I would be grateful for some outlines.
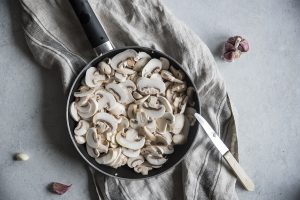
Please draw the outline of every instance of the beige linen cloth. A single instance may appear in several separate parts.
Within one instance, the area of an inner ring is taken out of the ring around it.
[[[88,0],[94,12],[105,28],[111,40],[117,48],[132,45],[137,45],[154,48],[164,52],[177,60],[183,66],[193,79],[197,88],[197,93],[200,97],[202,113],[225,142],[233,154],[238,158],[238,152],[236,127],[231,104],[222,79],[219,73],[214,59],[206,45],[202,42],[196,34],[175,18],[160,0]],[[204,132],[200,130],[193,147],[185,159],[177,166],[163,175],[145,180],[132,181],[126,180],[121,180],[105,176],[92,170],[94,181],[99,199],[105,199],[119,200],[123,199],[132,200],[190,200],[223,199],[233,200],[238,199],[235,190],[235,178],[224,162],[221,156]],[[20,0],[23,8],[23,23],[26,40],[31,51],[37,62],[43,67],[60,71],[64,90],[67,91],[70,84],[76,75],[95,55],[72,9],[67,0]]]

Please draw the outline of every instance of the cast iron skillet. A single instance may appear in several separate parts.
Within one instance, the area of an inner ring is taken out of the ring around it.
[[[123,166],[117,169],[107,166],[98,164],[95,159],[89,156],[84,145],[77,144],[75,140],[73,132],[77,124],[72,118],[69,112],[70,103],[72,103],[75,99],[73,95],[74,93],[79,87],[87,69],[94,66],[105,58],[111,58],[115,55],[127,49],[133,49],[138,52],[143,51],[149,54],[153,58],[158,58],[163,57],[167,58],[174,67],[181,70],[185,73],[188,86],[195,87],[191,79],[177,61],[165,54],[156,50],[144,47],[132,46],[119,49],[114,49],[106,34],[87,1],[88,0],[69,0],[92,46],[97,53],[101,55],[92,60],[89,64],[86,65],[76,78],[70,89],[67,101],[66,116],[69,134],[75,147],[84,160],[91,166],[100,172],[113,177],[128,179],[142,179],[152,177],[163,173],[176,165],[184,158],[194,141],[198,130],[198,123],[191,127],[186,144],[175,146],[174,153],[168,156],[168,161],[160,168],[151,170],[147,176],[135,172],[127,166]],[[200,109],[200,104],[198,95],[194,95],[195,108],[199,113]]]

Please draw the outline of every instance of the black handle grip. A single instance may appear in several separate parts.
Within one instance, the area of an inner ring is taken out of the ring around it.
[[[102,26],[96,17],[95,14],[89,4],[87,0],[70,0],[70,4],[71,4],[87,36],[93,48],[95,48],[103,44],[109,40]]]

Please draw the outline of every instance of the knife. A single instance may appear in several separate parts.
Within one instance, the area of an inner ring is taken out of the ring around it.
[[[233,156],[227,147],[222,141],[213,129],[209,124],[200,114],[196,113],[195,112],[195,116],[197,120],[203,128],[211,140],[227,162],[232,169],[236,176],[245,188],[246,190],[250,191],[254,191],[255,187],[254,183],[253,182],[246,173]]]

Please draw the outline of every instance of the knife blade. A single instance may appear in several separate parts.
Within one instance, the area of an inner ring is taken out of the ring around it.
[[[232,169],[236,176],[240,181],[247,191],[254,191],[255,187],[254,183],[253,182],[246,173],[236,160],[227,147],[219,137],[217,134],[209,124],[200,114],[196,113],[195,112],[195,117],[202,127],[215,146],[219,151]]]

